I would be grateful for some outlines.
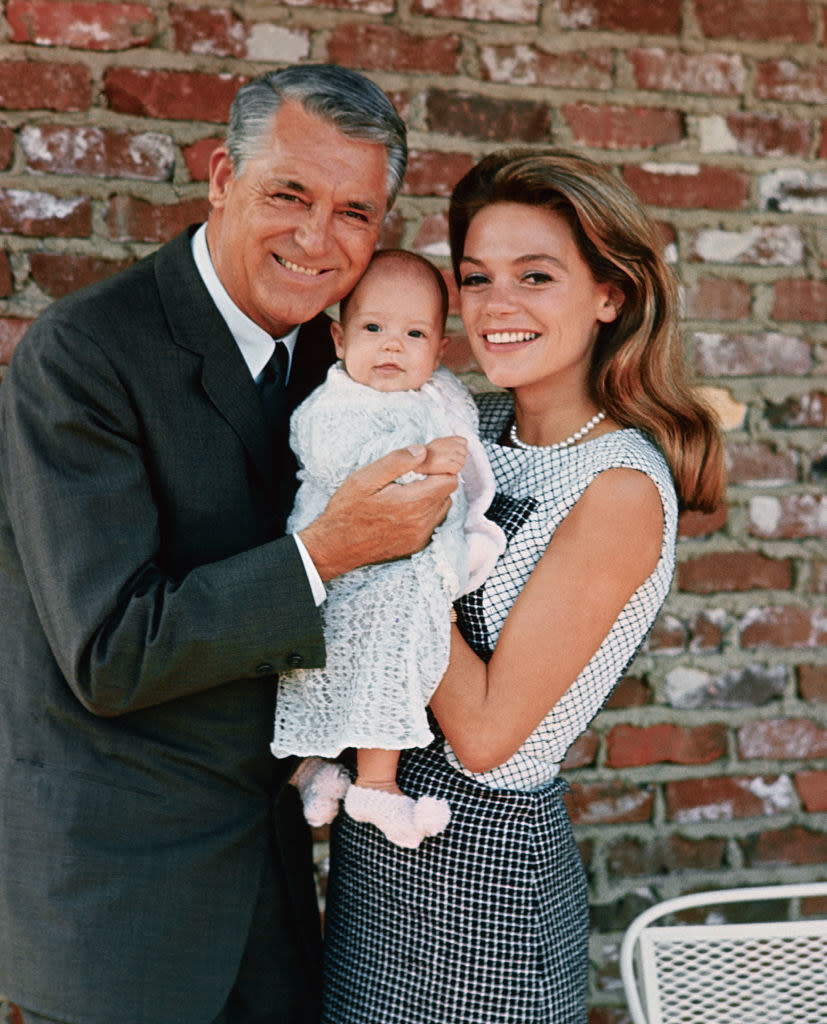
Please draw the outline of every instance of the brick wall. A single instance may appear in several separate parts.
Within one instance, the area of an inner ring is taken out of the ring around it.
[[[827,676],[823,667],[826,515],[822,490],[826,469],[824,343],[827,337],[827,11],[824,0],[445,0],[230,0],[115,2],[9,0],[0,6],[0,364],[7,362],[26,325],[50,300],[127,265],[206,213],[206,158],[222,132],[231,96],[242,80],[270,66],[302,61],[335,61],[363,70],[391,94],[411,128],[411,161],[404,192],[384,228],[383,242],[419,249],[447,267],[446,195],[476,157],[506,142],[567,144],[610,163],[654,210],[682,285],[688,354],[726,419],[730,483],[726,506],[714,515],[683,518],[676,583],[649,642],[607,708],[570,752],[571,809],[591,879],[594,916],[592,1024],[622,1024],[616,959],[619,937],[633,914],[657,897],[700,887],[824,877],[827,858]],[[459,320],[453,315],[450,365],[475,379]],[[319,865],[327,849],[319,833]]]

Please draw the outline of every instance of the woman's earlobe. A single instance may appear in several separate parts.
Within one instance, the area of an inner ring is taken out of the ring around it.
[[[622,290],[611,284],[607,293],[604,299],[599,320],[605,323],[613,322],[619,315],[624,303],[625,297]]]

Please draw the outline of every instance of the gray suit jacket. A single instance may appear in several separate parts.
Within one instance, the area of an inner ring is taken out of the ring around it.
[[[295,485],[289,455],[270,452],[253,381],[234,342],[196,272],[187,232],[117,276],[53,304],[23,338],[0,389],[0,959],[0,992],[44,1014],[110,1023],[178,1024],[208,1020],[219,1012],[235,977],[275,823],[280,862],[295,898],[283,941],[305,943],[309,959],[318,956],[320,942],[310,869],[309,835],[292,794],[272,808],[291,766],[270,757],[276,673],[289,664],[323,665],[322,625],[293,541],[281,535]],[[319,316],[299,333],[290,386],[293,406],[321,381],[334,355],[326,317]]]

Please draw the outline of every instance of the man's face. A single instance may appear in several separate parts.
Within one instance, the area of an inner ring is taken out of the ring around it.
[[[288,100],[275,114],[266,143],[257,156],[247,161],[239,177],[234,174],[228,153],[221,147],[211,158],[209,198],[213,208],[206,231],[211,257],[220,280],[237,306],[267,332],[278,337],[331,305],[350,291],[365,269],[375,247],[387,204],[387,157],[384,145],[346,137],[334,125],[305,111],[300,104]]]

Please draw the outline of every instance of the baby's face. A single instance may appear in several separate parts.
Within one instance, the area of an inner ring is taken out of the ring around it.
[[[333,333],[337,354],[343,361],[350,377],[362,384],[384,392],[418,389],[429,379],[438,365],[445,344],[440,296],[434,283],[421,273],[412,274],[409,268],[385,267],[368,271],[350,299],[343,324],[334,324]]]

